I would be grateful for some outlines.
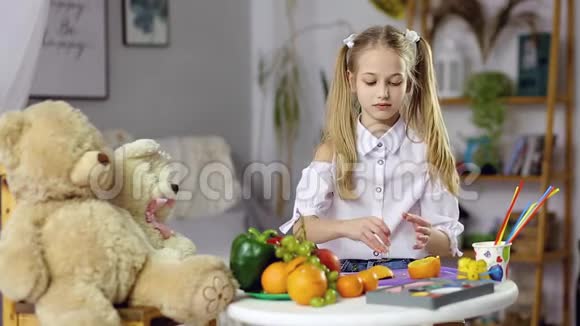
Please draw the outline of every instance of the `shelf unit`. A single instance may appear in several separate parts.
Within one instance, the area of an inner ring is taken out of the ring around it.
[[[575,83],[574,74],[575,57],[574,0],[553,0],[552,24],[547,96],[543,97],[506,97],[504,103],[520,110],[532,109],[530,107],[545,106],[545,144],[542,166],[543,175],[537,176],[478,176],[474,182],[508,182],[515,185],[520,180],[539,184],[539,189],[542,193],[551,183],[557,180],[563,185],[559,188],[564,199],[563,220],[563,248],[575,248],[572,237],[573,223],[572,211],[574,174],[573,157],[573,123]],[[545,251],[548,203],[547,201],[536,218],[538,219],[538,234],[536,251],[535,255],[523,255],[514,253],[510,259],[513,262],[528,263],[534,266],[535,278],[533,309],[531,317],[531,325],[540,325],[542,305],[542,294],[545,262],[561,263],[563,274],[561,278],[563,298],[563,325],[570,325],[570,295],[572,280],[571,274],[573,253],[566,249],[554,251]],[[554,172],[552,168],[553,154],[554,120],[555,110],[561,106],[565,111],[565,129],[564,172],[560,173]],[[422,35],[427,35],[428,28],[427,23],[431,5],[430,0],[408,0],[407,25],[411,29],[415,26],[416,10],[420,11],[419,17]],[[558,94],[559,60],[561,50],[566,51],[566,64],[564,94]],[[440,101],[441,105],[447,108],[469,105],[469,98],[447,98]],[[561,22],[562,18],[566,20],[565,30],[566,40],[560,49]],[[566,1],[567,9],[563,18],[562,1]],[[474,254],[471,249],[464,253],[472,258]]]

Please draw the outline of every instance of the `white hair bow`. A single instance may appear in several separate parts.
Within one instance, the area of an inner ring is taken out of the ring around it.
[[[348,38],[343,39],[343,43],[349,48],[352,48],[354,45],[354,41],[357,35],[356,34],[352,34],[347,37]]]
[[[406,29],[406,31],[404,35],[406,39],[414,43],[418,42],[420,39],[420,37],[417,32],[416,32],[412,30]]]

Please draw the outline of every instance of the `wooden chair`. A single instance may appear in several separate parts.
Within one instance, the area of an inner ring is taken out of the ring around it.
[[[174,326],[178,324],[173,321],[163,316],[158,309],[150,307],[118,307],[117,310],[121,317],[123,326]],[[16,303],[2,297],[2,321],[4,326],[39,326],[40,324],[34,313],[34,305],[22,303]],[[10,215],[12,207],[14,206],[14,199],[10,193],[5,176],[5,170],[0,165],[1,194],[0,201],[0,226],[6,222]],[[216,320],[212,320],[208,326],[217,326]]]
[[[133,307],[129,308],[118,308],[117,310],[121,317],[123,326],[174,326],[179,324],[161,315],[159,311],[155,308],[147,307]],[[40,326],[40,324],[34,313],[34,305],[23,303],[11,303],[11,313],[4,316],[4,326]]]

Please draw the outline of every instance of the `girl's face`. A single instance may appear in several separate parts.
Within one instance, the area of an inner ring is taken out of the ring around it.
[[[398,118],[407,87],[406,66],[402,58],[395,52],[391,49],[381,46],[377,46],[365,50],[359,55],[355,74],[348,72],[349,81],[351,86],[351,91],[355,93],[362,110],[362,123],[368,128],[373,125],[385,125],[392,126]]]

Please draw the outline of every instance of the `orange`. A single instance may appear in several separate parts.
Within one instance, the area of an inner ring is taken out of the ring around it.
[[[435,272],[434,270],[434,276],[432,277],[438,277],[440,273],[441,267],[441,261],[439,256],[435,256],[437,257],[432,257],[434,261],[434,263],[433,263],[435,267],[433,268],[437,271]]]
[[[286,263],[280,261],[269,264],[264,271],[261,276],[261,282],[264,292],[274,294],[279,294],[287,292],[287,280],[288,274],[286,270]]]
[[[297,267],[305,262],[306,262],[307,258],[303,256],[299,256],[288,262],[286,266],[286,270],[287,274],[289,274],[297,268]]]
[[[288,294],[292,300],[301,305],[309,305],[311,300],[312,299],[318,297],[324,297],[328,284],[325,272],[310,263],[305,263],[300,265],[288,275],[287,286]]]
[[[363,281],[358,274],[351,274],[349,275],[344,275],[339,277],[337,281],[337,290],[342,297],[347,298],[357,297],[363,294],[364,290],[364,286]]]
[[[425,278],[438,277],[440,272],[441,267],[440,258],[438,257],[428,257],[411,262],[408,266],[408,272],[410,277],[414,279],[420,279]]]
[[[372,270],[368,269],[369,270],[365,270],[358,273],[359,277],[362,279],[364,288],[364,292],[366,292],[374,290],[378,287],[378,281],[379,279],[377,274]]]
[[[377,275],[379,279],[379,280],[389,278],[393,278],[394,276],[394,272],[393,274],[392,270],[385,266],[379,265],[377,265],[370,268],[370,270],[374,271]]]

